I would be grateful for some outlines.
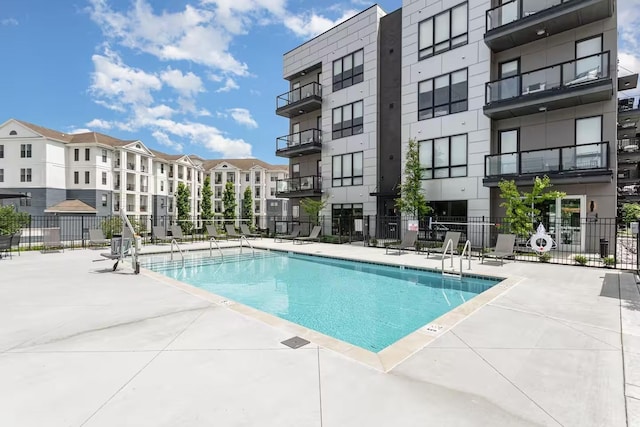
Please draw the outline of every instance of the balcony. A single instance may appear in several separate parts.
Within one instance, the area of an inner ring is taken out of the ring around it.
[[[299,177],[276,181],[276,197],[292,197],[290,198],[317,196],[321,194],[322,190],[322,181],[321,177],[315,176],[308,176],[304,177]]]
[[[143,192],[148,192],[148,186],[144,185],[146,186],[142,186],[141,184],[140,191]]]
[[[554,184],[567,183],[611,182],[613,173],[610,168],[609,157],[609,142],[600,142],[590,144],[574,145],[548,149],[532,150],[513,153],[489,155],[485,156],[485,177],[482,184],[487,187],[497,187],[501,179],[515,180],[516,184],[530,184],[535,176],[548,175]]]
[[[618,153],[622,154],[626,153],[627,154],[640,154],[640,138],[635,137],[633,138],[627,138],[618,140]],[[621,160],[619,157],[619,162]]]
[[[493,119],[503,119],[576,106],[611,99],[614,87],[609,71],[609,51],[531,71],[495,81],[486,83],[484,114]]]
[[[322,88],[320,84],[316,82],[310,83],[278,96],[276,100],[276,114],[284,117],[291,118],[313,111],[320,109],[322,102]]]
[[[495,53],[553,35],[612,16],[613,12],[613,0],[513,0],[486,11],[486,32],[484,36],[485,42]]]
[[[135,184],[127,184],[126,186],[126,190],[129,191],[135,191]]]
[[[115,203],[117,204],[114,204],[113,208],[114,212],[118,212],[120,211],[120,207],[119,203]]]
[[[148,207],[145,205],[141,205],[140,208],[140,212],[147,212]]]
[[[618,99],[618,124],[617,129],[618,139],[627,139],[634,138],[638,132],[638,125],[640,125],[640,104],[637,98],[626,98],[622,99]]]
[[[322,148],[322,132],[317,129],[311,129],[289,135],[278,137],[277,140],[276,155],[282,157],[290,158],[309,154],[320,153]]]
[[[127,163],[127,169],[130,170],[135,170],[135,164],[133,163]]]
[[[130,212],[135,211],[135,205],[133,204],[127,204],[127,212],[128,210]]]

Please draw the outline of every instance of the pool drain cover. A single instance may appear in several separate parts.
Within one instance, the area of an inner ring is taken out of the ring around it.
[[[311,342],[309,341],[297,336],[291,338],[281,342],[283,344],[293,349],[297,349]]]

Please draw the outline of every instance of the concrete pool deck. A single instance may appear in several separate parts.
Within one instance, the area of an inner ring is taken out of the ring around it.
[[[0,426],[188,426],[235,425],[252,426],[412,426],[416,425],[459,426],[491,425],[610,426],[640,425],[640,301],[629,287],[623,297],[601,296],[605,274],[618,274],[613,270],[522,262],[472,264],[472,273],[518,279],[513,287],[475,310],[389,371],[381,372],[314,342],[293,351],[279,342],[294,336],[287,326],[275,327],[223,305],[216,304],[155,277],[154,273],[131,274],[128,266],[112,274],[110,261],[98,262],[100,250],[68,250],[63,253],[28,252],[0,262]],[[386,255],[384,250],[347,245],[274,243],[272,239],[251,241],[255,246],[430,268],[441,268],[440,256],[420,254]],[[208,244],[183,244],[185,249],[208,248]],[[143,250],[148,254],[157,248],[147,245]]]

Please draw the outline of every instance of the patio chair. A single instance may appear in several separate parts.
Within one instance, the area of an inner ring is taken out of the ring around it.
[[[216,225],[212,225],[210,224],[205,226],[208,234],[210,238],[212,237],[216,239],[216,240],[227,239],[227,236],[224,234],[218,233]]]
[[[12,235],[11,244],[12,249],[15,248],[19,255],[20,257],[20,243],[22,232],[22,230],[18,230]]]
[[[239,239],[243,236],[242,235],[237,233],[233,224],[225,224],[225,228],[227,237],[230,239]]]
[[[481,263],[483,263],[485,257],[492,258],[500,259],[502,265],[503,265],[505,257],[510,257],[514,255],[514,251],[516,235],[512,234],[499,234],[497,239],[496,246],[486,253],[483,253],[481,259]]]
[[[172,238],[180,242],[184,242],[185,237],[180,226],[176,224],[171,225],[171,230]]]
[[[402,254],[405,249],[410,249],[415,248],[415,243],[418,235],[418,231],[414,230],[409,230],[405,232],[401,241],[399,244],[392,244],[386,247],[386,254],[388,254],[390,250],[398,250],[398,255]]]
[[[43,251],[54,249],[61,249],[64,253],[64,247],[61,241],[61,237],[60,228],[47,228],[43,230]]]
[[[282,242],[285,240],[292,240],[298,237],[300,232],[300,228],[298,224],[294,225],[290,234],[286,234],[276,235],[274,238],[274,242]]]
[[[309,235],[308,236],[296,237],[293,240],[294,245],[296,242],[301,244],[305,242],[319,241],[319,235],[322,229],[321,226],[314,226]]]
[[[102,246],[110,244],[110,240],[106,238],[102,230],[100,229],[89,229],[89,246]]]
[[[254,238],[262,237],[262,235],[257,233],[252,233],[247,224],[242,223],[240,226],[241,233],[247,238]]]
[[[6,257],[12,257],[11,252],[11,245],[12,235],[0,235],[0,260],[2,257],[3,252],[5,256]]]
[[[445,250],[449,241],[453,243],[451,245],[453,252],[457,252],[457,248],[460,240],[461,232],[447,231],[445,235],[442,247],[438,248],[427,248],[427,259],[431,253],[439,253],[445,256]]]
[[[173,241],[173,237],[167,235],[165,230],[163,226],[153,226],[152,228],[153,234],[153,238],[156,244],[157,244],[158,240],[162,242],[171,242],[172,239]]]

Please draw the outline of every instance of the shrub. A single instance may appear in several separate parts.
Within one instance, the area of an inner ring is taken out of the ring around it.
[[[12,234],[29,224],[30,220],[29,214],[22,212],[17,212],[12,204],[5,206],[0,206],[0,234]]]
[[[583,266],[587,264],[588,260],[588,258],[584,255],[575,255],[574,258],[575,262],[580,265]]]
[[[373,237],[369,239],[369,245],[373,247],[377,247],[378,242],[376,238],[374,237]]]
[[[539,261],[542,262],[546,263],[550,261],[551,259],[551,255],[549,252],[545,252],[538,255],[538,257]]]
[[[607,266],[615,266],[616,262],[615,257],[612,255],[611,255],[602,259],[602,260],[606,267]]]

